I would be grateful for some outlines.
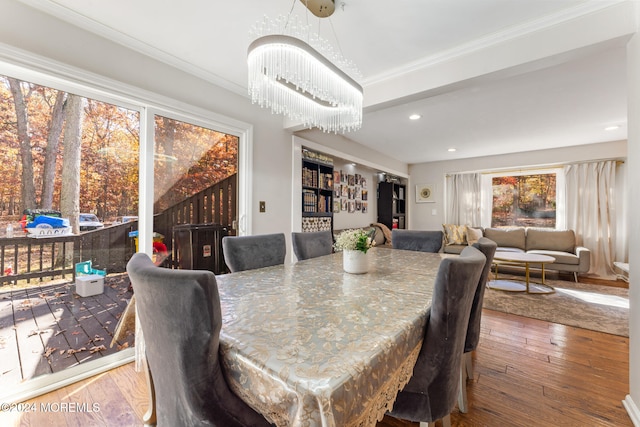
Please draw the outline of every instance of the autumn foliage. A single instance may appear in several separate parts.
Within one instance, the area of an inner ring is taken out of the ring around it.
[[[554,172],[547,174],[540,174],[496,177],[492,178],[493,198],[492,227],[507,226],[530,226],[555,227],[556,207],[556,176]]]
[[[0,76],[0,203],[0,214],[5,218],[19,216],[25,208],[60,209],[60,199],[63,185],[61,173],[64,162],[65,124],[69,119],[70,109],[66,107],[71,95],[51,88]],[[140,115],[138,111],[87,98],[81,98],[81,155],[78,199],[80,212],[96,213],[102,221],[110,222],[123,215],[136,215],[138,210],[138,171],[140,139]],[[237,172],[238,138],[234,136],[164,117],[155,116],[154,192],[155,211],[159,212],[201,190]]]

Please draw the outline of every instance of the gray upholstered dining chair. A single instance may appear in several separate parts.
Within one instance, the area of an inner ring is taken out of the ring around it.
[[[247,236],[225,236],[222,240],[223,254],[225,262],[232,273],[235,272],[260,268],[281,264],[283,264],[286,256],[286,248],[285,237],[283,233],[270,234]]]
[[[145,340],[146,355],[154,393],[158,426],[191,426],[200,425],[227,426],[270,426],[268,422],[230,390],[221,369],[219,349],[219,337],[222,321],[220,302],[215,275],[208,270],[193,270],[169,269],[156,266],[146,254],[136,253],[128,262],[127,269],[136,297],[136,306]]]
[[[461,383],[458,401],[458,405],[460,412],[467,413],[467,403],[466,378],[473,378],[472,357],[472,353],[478,346],[480,335],[480,330],[483,301],[486,285],[497,246],[496,242],[482,236],[473,246],[483,253],[486,259],[479,281],[476,288],[469,319],[460,373],[461,377]]]
[[[398,393],[393,409],[389,414],[394,417],[435,426],[435,420],[442,419],[444,426],[450,426],[450,414],[456,404],[460,382],[460,368],[471,307],[478,282],[486,259],[480,251],[470,246],[463,249],[459,257],[446,258],[442,260],[436,277],[431,305],[427,318],[424,340],[410,380],[403,390]]]
[[[398,249],[436,253],[439,252],[442,246],[443,238],[443,232],[438,230],[436,231],[412,230],[393,229],[392,232],[392,239],[391,239],[393,248]]]
[[[333,252],[333,236],[331,231],[319,231],[317,232],[292,232],[292,244],[294,253],[299,261],[330,254]]]

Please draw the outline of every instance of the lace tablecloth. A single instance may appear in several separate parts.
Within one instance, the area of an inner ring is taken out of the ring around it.
[[[441,259],[448,255],[423,253],[373,247],[369,252],[371,269],[368,273],[359,275],[344,273],[342,269],[342,254],[338,253],[285,266],[278,266],[218,276],[223,319],[221,335],[221,349],[225,374],[233,391],[269,420],[279,426],[374,426],[392,406],[398,391],[402,389],[409,379],[421,346],[427,311],[430,305],[434,281]]]

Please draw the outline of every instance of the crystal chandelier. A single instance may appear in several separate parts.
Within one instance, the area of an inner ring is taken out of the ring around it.
[[[282,114],[309,127],[316,127],[326,132],[345,132],[359,129],[362,122],[363,91],[361,86],[347,74],[357,75],[357,69],[331,48],[328,42],[316,35],[312,35],[309,27],[301,23],[296,19],[280,17],[275,22],[266,18],[255,26],[251,32],[255,39],[248,48],[248,88],[252,103],[271,109],[272,113]]]

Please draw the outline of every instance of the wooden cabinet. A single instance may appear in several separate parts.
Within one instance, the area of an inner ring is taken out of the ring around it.
[[[388,182],[380,182],[378,185],[378,198],[377,202],[378,212],[378,222],[384,224],[391,229],[396,228],[402,229],[406,228],[406,201],[407,195],[406,190],[406,186],[403,184]]]
[[[333,168],[332,159],[326,157],[312,152],[307,152],[302,161],[302,209],[303,231],[323,231],[332,229],[333,189]],[[313,155],[313,159],[308,157]]]

